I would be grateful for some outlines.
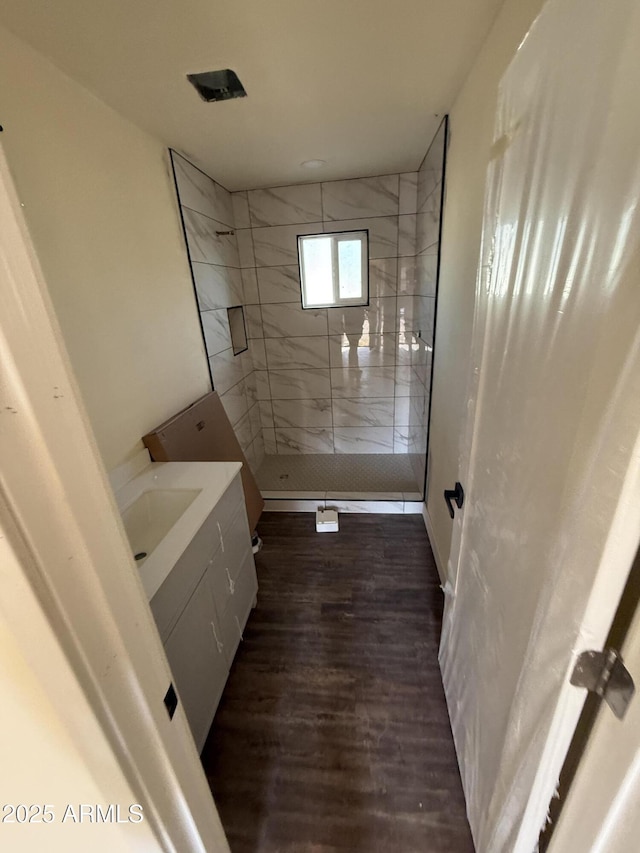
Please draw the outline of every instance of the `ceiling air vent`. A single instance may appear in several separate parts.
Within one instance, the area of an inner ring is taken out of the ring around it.
[[[187,79],[195,88],[203,100],[207,102],[221,101],[235,98],[246,97],[246,92],[235,72],[229,69],[224,69],[217,71],[213,71],[187,75]]]

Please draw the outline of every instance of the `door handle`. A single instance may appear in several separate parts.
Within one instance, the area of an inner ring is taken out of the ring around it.
[[[445,490],[444,493],[445,502],[447,503],[448,510],[451,518],[454,519],[454,509],[452,502],[454,499],[458,509],[462,508],[464,501],[464,491],[460,482],[456,482],[454,490]]]

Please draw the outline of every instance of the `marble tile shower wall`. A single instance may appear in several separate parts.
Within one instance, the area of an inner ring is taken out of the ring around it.
[[[418,289],[416,250],[418,172],[405,174],[252,190],[232,194],[237,239],[245,291],[248,333],[253,358],[266,453],[422,453],[418,439],[425,431],[421,419],[419,432],[414,422],[424,417],[433,321],[433,294],[424,302]],[[370,253],[370,305],[363,307],[302,310],[297,252],[297,235],[368,228]]]
[[[251,288],[252,277],[247,278],[247,293],[240,267],[237,239],[234,234],[217,234],[235,230],[231,194],[177,153],[171,152],[203,331],[214,387],[220,398],[251,468],[256,472],[264,456],[264,449],[260,411],[257,399],[256,375],[250,350],[234,357],[226,308],[256,302],[256,295]]]
[[[431,371],[434,337],[434,322],[437,282],[442,191],[446,137],[446,120],[443,120],[429,148],[418,173],[416,208],[416,283],[413,307],[414,315],[411,325],[419,329],[424,353],[420,367],[413,372],[410,385],[410,403],[408,445],[415,475],[421,484],[424,480],[427,460],[424,451],[427,444]]]

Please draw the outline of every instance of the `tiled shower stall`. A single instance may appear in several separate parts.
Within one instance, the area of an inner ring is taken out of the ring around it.
[[[175,179],[212,380],[265,497],[384,499],[397,502],[422,500],[424,488],[446,129],[443,121],[418,172],[268,188],[230,193],[178,154],[172,151]],[[369,305],[318,309],[302,309],[297,251],[298,235],[365,229],[369,232]],[[243,306],[248,349],[234,356],[227,309]]]

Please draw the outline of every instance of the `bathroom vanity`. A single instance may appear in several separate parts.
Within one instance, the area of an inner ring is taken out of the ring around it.
[[[256,604],[257,582],[240,473],[241,465],[235,462],[177,462],[173,463],[153,463],[115,492],[131,547],[138,559],[139,573],[166,652],[179,698],[182,703],[198,750],[202,749],[252,606]]]

